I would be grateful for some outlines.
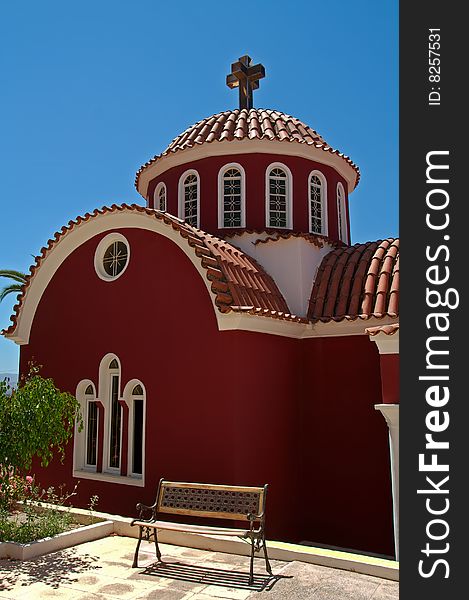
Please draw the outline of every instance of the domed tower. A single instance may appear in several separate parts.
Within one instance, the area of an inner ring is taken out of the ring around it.
[[[232,237],[235,245],[242,241],[246,232],[265,232],[271,235],[298,234],[320,236],[332,242],[350,243],[348,197],[359,181],[359,169],[347,156],[329,146],[317,132],[297,118],[276,110],[252,108],[253,94],[265,72],[263,65],[253,65],[250,56],[243,56],[233,66],[226,84],[239,88],[239,108],[222,112],[201,120],[176,137],[166,149],[142,166],[136,176],[136,189],[146,199],[148,207],[169,212],[196,227],[222,238]]]

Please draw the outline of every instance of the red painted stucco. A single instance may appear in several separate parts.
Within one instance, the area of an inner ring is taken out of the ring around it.
[[[346,196],[347,232],[350,240],[347,182],[331,167],[300,157],[254,153],[210,157],[171,168],[150,182],[148,190],[148,206],[154,208],[154,191],[160,182],[165,183],[167,191],[167,212],[178,216],[178,194],[180,177],[189,168],[197,171],[200,178],[200,228],[215,235],[225,235],[230,230],[218,228],[218,175],[221,168],[230,163],[238,163],[244,168],[246,179],[246,229],[262,230],[266,229],[266,207],[265,175],[267,167],[272,163],[279,162],[287,166],[292,173],[293,203],[293,224],[292,231],[309,233],[308,210],[308,179],[311,172],[316,169],[322,172],[327,181],[328,236],[333,240],[338,240],[338,224],[336,191],[338,181],[343,184]]]
[[[95,248],[103,235],[93,238],[74,251],[57,270],[41,299],[33,323],[29,344],[21,346],[21,372],[32,358],[43,367],[43,375],[52,376],[59,388],[75,393],[78,382],[87,377],[98,385],[98,367],[104,355],[115,352],[122,364],[121,389],[132,378],[140,379],[147,390],[145,488],[81,479],[76,503],[85,506],[92,495],[99,494],[98,509],[133,516],[137,500],[152,503],[159,477],[176,480],[253,485],[270,483],[267,505],[267,532],[269,539],[302,540],[387,554],[393,552],[391,496],[386,422],[372,407],[382,400],[378,349],[365,336],[301,340],[242,331],[218,331],[212,302],[201,276],[177,245],[160,235],[139,229],[119,230],[131,244],[131,260],[123,276],[110,283],[97,278],[93,264]],[[37,477],[43,486],[65,482],[70,489],[77,480],[72,478],[72,448],[70,444],[63,466],[55,461],[46,469],[37,468]]]
[[[399,384],[400,380],[399,375],[399,371],[400,363],[399,354],[381,354],[380,356],[382,391],[383,403],[388,404],[399,404],[399,398],[400,394],[399,389]]]

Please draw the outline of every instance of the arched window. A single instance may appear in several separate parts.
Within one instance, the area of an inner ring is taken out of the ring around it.
[[[155,187],[154,200],[154,205],[155,209],[162,211],[167,211],[167,196],[166,185],[161,182]]]
[[[136,379],[129,380],[124,386],[122,380],[122,368],[118,357],[114,354],[108,353],[100,361],[97,388],[90,379],[84,379],[78,384],[75,395],[79,401],[85,425],[80,432],[77,423],[75,427],[73,477],[106,481],[144,487],[145,449],[146,390],[143,383]]]
[[[121,433],[122,409],[119,401],[120,381],[120,373],[119,364],[115,358],[109,363],[109,375],[110,381],[108,390],[109,396],[109,416],[110,420],[109,425],[109,448],[108,463],[110,469],[120,469],[121,449]]]
[[[313,171],[309,177],[309,232],[322,235],[327,235],[327,186],[325,177],[318,171]]]
[[[345,194],[343,186],[340,182],[337,185],[337,207],[338,229],[338,236],[341,241],[348,243],[347,226],[346,210],[345,199]]]
[[[93,386],[90,383],[86,388],[84,393],[86,416],[86,437],[85,460],[85,467],[96,468],[97,460],[97,444],[98,422],[98,410]]]
[[[143,469],[143,443],[144,433],[143,429],[144,417],[144,392],[142,385],[138,384],[133,387],[131,399],[132,421],[131,444],[131,473],[134,475],[142,475]]]
[[[233,163],[225,166],[219,171],[219,228],[236,228],[245,226],[245,178],[244,169],[238,164]]]
[[[199,227],[199,208],[200,202],[199,177],[196,171],[188,171],[181,176],[179,186],[179,217],[189,224],[195,227]]]
[[[267,169],[266,186],[266,226],[278,228],[291,228],[291,189],[292,185],[290,172],[284,165],[274,164]]]

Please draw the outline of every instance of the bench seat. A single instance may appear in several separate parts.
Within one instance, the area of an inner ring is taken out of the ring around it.
[[[156,521],[152,522],[135,520],[132,525],[152,528],[170,530],[198,534],[208,534],[224,536],[249,537],[250,529],[241,529],[210,526],[186,524],[164,521]]]

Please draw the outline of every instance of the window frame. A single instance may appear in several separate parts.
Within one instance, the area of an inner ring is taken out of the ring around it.
[[[123,394],[123,398],[127,405],[129,410],[128,419],[128,445],[127,468],[128,477],[138,480],[143,480],[145,476],[145,465],[146,419],[146,389],[143,383],[138,379],[132,379],[125,386]],[[134,399],[143,399],[143,419],[142,442],[142,474],[134,473],[133,468],[134,451],[133,446],[133,434],[135,418],[134,409]],[[134,395],[133,390],[137,385],[141,386],[143,393],[142,395]]]
[[[154,193],[153,202],[154,200],[154,209],[159,210],[163,212],[167,212],[168,204],[167,187],[165,183],[163,182],[159,182],[156,187]],[[165,210],[161,209],[159,199],[159,195],[162,189],[164,189],[165,197]]]
[[[274,162],[267,167],[265,173],[265,223],[267,229],[277,229],[288,230],[293,228],[293,204],[292,200],[293,196],[293,180],[291,172],[288,166],[283,163],[278,162]],[[270,225],[270,172],[276,168],[284,170],[286,174],[286,210],[287,222],[285,227]]]
[[[190,226],[191,224],[186,222],[185,215],[185,179],[190,175],[195,175],[197,179],[197,221],[196,225],[192,225],[196,227],[196,228],[200,228],[200,197],[201,193],[200,186],[200,178],[199,174],[196,170],[192,169],[188,169],[181,175],[179,179],[178,190],[178,217]]]
[[[131,254],[130,245],[128,241],[121,233],[115,231],[110,233],[100,240],[96,248],[94,256],[94,267],[97,275],[102,281],[111,282],[116,280],[124,274],[130,264]],[[121,242],[125,244],[127,249],[127,261],[124,267],[118,274],[114,276],[107,273],[104,268],[103,261],[107,249],[115,242]]]
[[[89,465],[87,462],[87,446],[88,424],[88,405],[91,395],[85,393],[88,387],[91,386],[93,390],[94,403],[97,401],[96,390],[94,383],[88,379],[84,379],[78,383],[76,390],[75,395],[80,405],[80,410],[83,417],[84,415],[84,425],[81,431],[78,431],[78,422],[75,423],[74,436],[73,461],[73,471],[79,470],[84,473],[96,473],[97,465]],[[97,446],[96,451],[98,457],[99,445],[99,411],[98,414],[98,429]]]
[[[324,174],[318,170],[314,170],[309,173],[307,195],[308,203],[308,230],[310,234],[328,236],[328,221],[327,198],[327,180]],[[321,182],[321,233],[312,230],[311,193],[312,179],[314,175],[319,178]]]
[[[93,464],[87,462],[88,454],[88,450],[89,420],[89,414],[90,404],[94,404],[96,407],[96,391],[93,383],[90,383],[85,389],[83,393],[84,399],[85,414],[84,441],[84,446],[83,469],[96,471],[97,465],[99,435],[99,411],[97,408],[96,437],[96,462]],[[86,391],[91,385],[93,392],[92,394],[87,394]]]
[[[123,413],[122,406],[119,404],[121,384],[121,372],[120,363],[116,356],[115,360],[119,363],[117,368],[110,368],[111,359],[109,362],[107,373],[107,384],[105,410],[106,410],[105,437],[106,442],[104,444],[106,453],[103,459],[103,467],[107,472],[120,474],[122,462],[122,448],[123,426]],[[119,440],[119,463],[117,467],[110,466],[111,460],[110,456],[112,431],[112,406],[113,380],[117,376],[117,402],[120,415]]]
[[[345,244],[349,244],[349,240],[347,222],[347,215],[346,198],[344,186],[341,182],[338,182],[336,188],[336,202],[337,216],[338,236],[339,240],[343,241]],[[339,190],[342,190],[340,195]]]
[[[246,177],[244,168],[238,163],[232,163],[224,164],[220,169],[218,175],[218,229],[240,229],[246,227]],[[241,224],[238,226],[224,226],[224,177],[226,172],[231,169],[236,169],[240,172],[241,178]]]

